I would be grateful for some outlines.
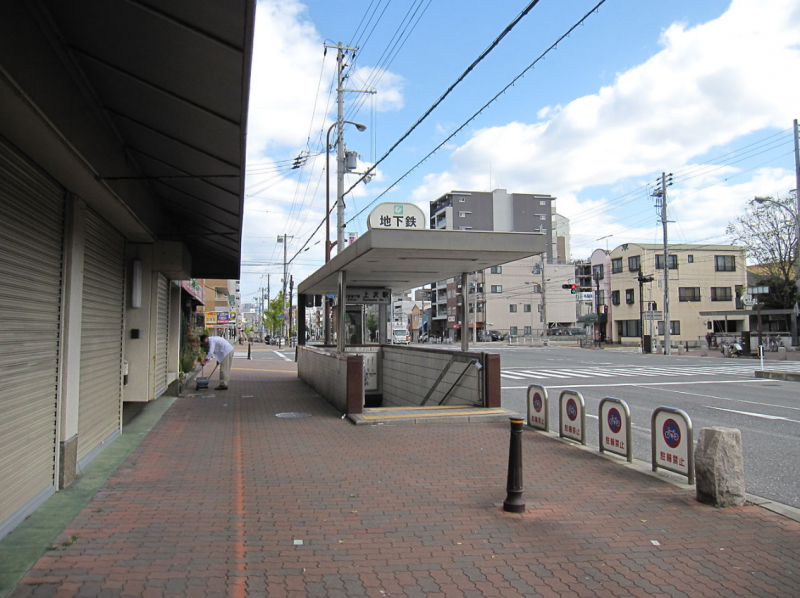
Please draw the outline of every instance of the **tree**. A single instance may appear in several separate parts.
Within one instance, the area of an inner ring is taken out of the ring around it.
[[[378,323],[376,315],[373,311],[369,311],[367,315],[366,324],[367,329],[369,333],[370,340],[374,340],[376,338],[376,334],[378,327]]]
[[[795,264],[796,260],[797,234],[796,230],[797,214],[793,198],[784,198],[760,197],[750,201],[744,214],[728,224],[726,231],[735,244],[745,247],[748,260],[758,265],[757,274],[761,284],[770,285],[770,295],[764,298],[769,307],[791,308],[797,300]]]
[[[280,317],[283,313],[283,293],[281,290],[276,299],[269,301],[268,308],[263,315],[264,323],[264,327],[273,332],[282,330],[281,329],[283,319]]]

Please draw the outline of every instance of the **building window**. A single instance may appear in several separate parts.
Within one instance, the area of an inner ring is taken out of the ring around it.
[[[531,308],[531,304],[525,304],[524,303],[523,308],[524,313],[531,313],[532,309]]]
[[[611,292],[611,303],[614,305],[620,305],[620,292],[619,290],[615,290]]]
[[[509,312],[512,313],[516,313],[517,311],[517,305],[515,304],[510,304],[509,307]]]
[[[472,230],[473,227],[469,226],[459,226],[459,230]]]
[[[546,215],[542,214],[543,215],[539,215],[540,220],[544,221],[545,219],[546,221]]]
[[[675,335],[680,335],[681,333],[680,321],[670,320],[670,334]],[[664,332],[664,321],[658,321],[658,334],[663,336]]]
[[[501,274],[502,272],[502,266],[495,266],[491,267],[491,274]]]
[[[491,293],[502,293],[502,285],[491,285]]]
[[[509,334],[513,336],[519,335],[518,334],[518,328],[515,326],[511,326],[509,330]]]
[[[696,302],[700,301],[700,287],[679,287],[678,291],[679,301],[682,302]]]
[[[688,263],[693,263],[694,259],[692,254],[687,255]]]
[[[719,256],[714,256],[715,264],[715,271],[722,272],[731,272],[736,271],[735,262],[735,256],[721,256],[717,255]]]
[[[547,205],[547,202],[544,200],[540,200],[540,205]]]
[[[597,296],[597,302],[600,306],[601,305],[605,304],[605,292],[604,290],[600,290],[596,292]]]
[[[625,293],[626,299],[626,304],[633,304],[635,300],[634,295],[634,289],[626,289]]]
[[[641,337],[640,320],[622,320],[618,322],[619,336],[622,337]]]
[[[524,329],[524,335],[530,335],[532,334],[532,330],[531,326],[525,326]]]
[[[639,271],[641,264],[640,256],[632,256],[628,258],[628,267],[629,271],[634,272]]]
[[[466,217],[467,215],[473,213],[470,211],[459,211],[459,217],[462,218]]]
[[[592,276],[594,280],[602,280],[604,277],[604,267],[601,263],[600,265],[594,265],[592,268]]]
[[[732,301],[732,291],[731,287],[711,287],[711,301]]]
[[[678,269],[678,262],[677,255],[668,255],[668,259],[667,261],[669,269]],[[663,269],[664,258],[663,254],[655,254],[655,267],[658,271]]]
[[[463,202],[462,203],[466,201],[465,197],[459,197],[459,202]]]
[[[623,272],[622,258],[611,259],[611,274],[615,274]]]

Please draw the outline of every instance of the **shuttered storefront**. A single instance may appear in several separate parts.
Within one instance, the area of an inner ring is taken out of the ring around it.
[[[158,397],[167,391],[168,361],[169,305],[169,282],[166,276],[159,273],[157,284],[157,312],[156,335],[155,362],[155,397]]]
[[[0,538],[16,518],[53,492],[57,447],[57,388],[62,280],[62,264],[65,191],[19,154],[0,137],[0,277],[0,380],[3,388],[0,394]]]
[[[100,443],[119,430],[121,413],[121,375],[123,340],[124,282],[124,260],[125,242],[123,236],[91,210],[87,210],[86,219],[81,337],[80,394],[79,403],[78,442],[78,463],[100,447]]]

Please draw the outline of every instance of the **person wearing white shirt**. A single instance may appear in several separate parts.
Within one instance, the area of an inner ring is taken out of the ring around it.
[[[234,348],[226,339],[218,336],[212,336],[202,335],[200,338],[201,344],[206,352],[206,358],[201,362],[205,365],[212,357],[220,364],[220,383],[216,390],[228,390],[230,372],[233,360]]]

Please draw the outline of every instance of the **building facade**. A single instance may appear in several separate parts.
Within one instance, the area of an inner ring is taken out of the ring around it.
[[[593,270],[600,278],[598,305],[608,305],[609,340],[616,342],[637,342],[646,334],[659,341],[664,335],[664,274],[668,275],[670,328],[671,342],[696,344],[710,332],[737,334],[749,330],[749,312],[737,308],[737,299],[746,289],[746,273],[744,249],[729,245],[669,245],[665,270],[663,245],[627,243],[619,246],[605,256],[597,249],[592,256]],[[714,317],[701,316],[701,312],[715,312],[722,315]],[[646,280],[652,276],[652,282],[639,283],[640,276]]]
[[[238,278],[244,195],[245,145],[255,3],[246,0],[235,7],[199,0],[191,6],[172,5],[163,11],[138,3],[105,2],[99,14],[95,3],[0,3],[4,47],[0,57],[0,316],[0,375],[11,390],[0,395],[0,538],[11,531],[53,493],[70,485],[79,472],[122,433],[126,404],[154,401],[179,380],[183,316],[204,301],[192,278]]]
[[[502,188],[491,192],[453,191],[430,202],[430,228],[435,229],[532,232],[546,235],[548,255],[534,257],[470,274],[468,306],[462,306],[461,280],[440,281],[432,285],[431,337],[458,340],[461,336],[462,309],[466,309],[470,315],[471,337],[480,340],[490,330],[499,330],[505,334],[539,336],[545,333],[547,327],[563,321],[574,324],[576,318],[574,304],[570,308],[560,301],[552,303],[551,312],[547,311],[548,290],[555,299],[561,289],[550,288],[556,278],[574,278],[574,272],[565,273],[559,269],[561,254],[569,255],[569,220],[554,213],[553,195],[509,193]],[[556,231],[555,220],[559,223]]]

